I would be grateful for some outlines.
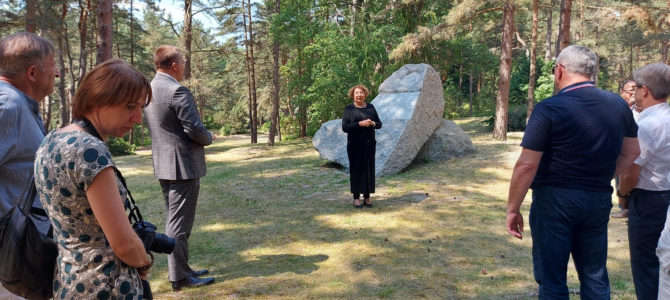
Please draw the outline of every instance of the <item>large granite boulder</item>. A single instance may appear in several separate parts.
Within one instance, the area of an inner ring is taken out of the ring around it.
[[[417,155],[414,161],[441,161],[453,158],[461,157],[476,152],[471,140],[471,139],[467,133],[451,120],[442,119],[440,125],[429,139],[423,146]]]
[[[441,121],[444,108],[444,101],[441,81],[438,73],[430,66],[426,64],[404,66],[395,72],[380,85],[379,94],[372,102],[376,109],[383,124],[382,128],[376,132],[377,145],[376,156],[376,176],[382,176],[399,173],[411,163],[423,145],[433,133]],[[346,153],[346,134],[341,131],[341,120],[334,120],[323,124],[313,139],[313,144],[323,158],[337,163],[348,169],[348,159]]]

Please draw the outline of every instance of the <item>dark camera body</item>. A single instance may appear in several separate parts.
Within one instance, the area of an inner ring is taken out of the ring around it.
[[[136,233],[140,238],[144,244],[145,250],[159,253],[170,254],[172,253],[175,246],[175,239],[169,237],[164,234],[156,232],[157,227],[153,224],[147,221],[138,221],[133,224],[132,227]]]

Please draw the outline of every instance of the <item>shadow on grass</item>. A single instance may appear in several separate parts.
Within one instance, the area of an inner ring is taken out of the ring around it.
[[[319,269],[319,267],[316,263],[322,262],[328,259],[328,255],[314,255],[306,256],[286,254],[280,255],[265,255],[257,256],[255,260],[234,264],[221,269],[214,269],[215,274],[220,275],[222,280],[229,280],[237,278],[250,277],[259,277],[268,276],[288,272],[304,275],[309,274]]]

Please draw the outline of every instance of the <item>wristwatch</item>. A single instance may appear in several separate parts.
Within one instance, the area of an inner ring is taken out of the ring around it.
[[[620,192],[617,188],[616,193],[616,195],[621,198],[627,199],[628,198],[630,193],[624,195],[620,193]]]

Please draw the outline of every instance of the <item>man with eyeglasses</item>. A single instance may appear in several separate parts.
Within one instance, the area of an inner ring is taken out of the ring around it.
[[[633,78],[636,83],[635,100],[642,110],[638,119],[638,136],[641,153],[635,160],[633,165],[622,174],[617,194],[620,198],[627,199],[629,208],[628,229],[631,268],[637,299],[668,299],[668,297],[660,297],[659,290],[659,258],[666,261],[665,274],[668,275],[668,259],[670,247],[668,234],[666,233],[662,242],[658,242],[666,221],[666,216],[670,201],[670,107],[667,102],[670,91],[670,67],[662,63],[653,63],[633,71]],[[657,244],[659,256],[656,256]],[[665,295],[670,292],[666,290]]]
[[[598,89],[591,79],[597,70],[597,56],[586,47],[573,45],[563,49],[557,57],[554,70],[554,78],[557,94],[537,104],[530,117],[521,144],[523,148],[514,168],[510,184],[507,209],[507,231],[517,238],[522,238],[524,221],[519,209],[529,188],[533,188],[532,201],[529,215],[532,240],[532,254],[535,279],[539,285],[539,299],[569,299],[569,291],[567,287],[567,267],[571,253],[580,281],[580,296],[584,299],[610,299],[609,280],[606,267],[607,251],[607,226],[612,205],[611,179],[630,166],[639,153],[636,125],[628,105],[616,94]]]
[[[633,114],[634,120],[635,118],[636,122],[639,115],[640,108],[637,104],[636,106],[634,94],[635,95],[636,82],[632,80],[629,80],[624,83],[620,92],[620,95],[623,99],[629,106]],[[612,218],[627,218],[629,212],[627,208],[627,203],[626,199],[620,198],[618,204],[620,211],[616,213],[612,214]],[[619,177],[616,178],[615,186],[618,190],[619,182]]]

